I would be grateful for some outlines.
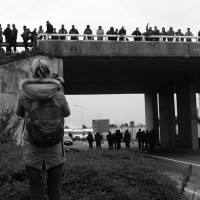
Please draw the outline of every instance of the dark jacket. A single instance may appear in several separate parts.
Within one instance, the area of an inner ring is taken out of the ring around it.
[[[11,40],[17,40],[18,30],[15,28],[14,27],[11,31]]]
[[[23,33],[21,35],[24,41],[26,41],[30,39],[30,32],[31,34],[30,29],[25,29]]]
[[[53,27],[51,23],[48,23],[47,25],[47,29],[46,33],[53,33]]]
[[[87,138],[88,142],[93,142],[94,140],[93,135],[92,134],[88,134]]]
[[[5,35],[6,41],[10,40],[11,36],[11,29],[7,27],[4,31],[3,33],[4,37]]]
[[[126,142],[130,142],[131,136],[129,132],[130,131],[126,131],[124,135],[124,140],[125,144]]]

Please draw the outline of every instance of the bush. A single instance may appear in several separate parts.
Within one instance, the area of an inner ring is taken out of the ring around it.
[[[15,133],[18,127],[21,123],[21,119],[19,117],[15,116],[14,106],[7,107],[3,106],[0,112],[0,145],[4,143],[8,143],[14,141],[15,141]]]
[[[67,161],[64,167],[62,183],[63,196],[63,200],[130,200],[134,199],[139,200],[184,200],[185,197],[177,187],[176,183],[171,180],[168,176],[162,173],[159,169],[152,161],[141,156],[133,151],[119,150],[121,151],[111,151],[104,149],[99,151],[69,152],[66,155]],[[22,160],[22,148],[18,146],[10,144],[0,145],[0,195],[2,200],[25,200],[29,199],[28,183]]]
[[[24,168],[22,160],[22,148],[13,143],[5,143],[1,145],[0,146],[0,193],[1,199],[6,200],[18,200],[16,199],[23,200],[28,199],[28,186],[27,179]]]
[[[177,187],[177,184],[171,180],[168,176],[159,171],[158,167],[154,165],[151,161],[143,158],[131,151],[114,151],[105,150],[101,151],[91,151],[79,153],[69,153],[67,156],[67,161],[64,172],[63,179],[63,193],[64,199],[68,199],[101,200],[133,200],[131,199],[142,200],[156,199],[163,200],[180,200],[185,198]]]

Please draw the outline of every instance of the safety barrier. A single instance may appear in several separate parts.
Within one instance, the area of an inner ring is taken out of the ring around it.
[[[135,39],[138,41],[158,41],[163,42],[167,41],[174,42],[184,42],[182,41],[191,42],[200,42],[200,37],[196,36],[177,36],[159,35],[155,35],[147,36],[143,35],[139,36],[133,35],[122,35],[124,36],[116,35],[102,35],[84,34],[39,34],[38,36],[38,41],[43,40],[49,40],[51,36],[56,37],[59,41],[60,37],[64,37],[63,41],[71,40],[71,37],[77,37],[78,39],[89,40],[102,41],[110,41],[109,38],[115,38],[118,42],[120,37],[120,41],[124,41],[127,42],[133,40],[131,41],[135,41]],[[39,38],[43,37],[40,40]],[[102,38],[100,39],[98,40],[98,38]]]

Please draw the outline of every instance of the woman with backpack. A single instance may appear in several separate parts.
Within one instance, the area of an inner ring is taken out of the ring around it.
[[[70,112],[68,104],[62,91],[59,90],[60,82],[54,79],[51,79],[51,73],[50,64],[45,60],[41,60],[37,58],[32,62],[31,69],[31,78],[21,81],[20,86],[22,93],[19,98],[18,102],[17,115],[26,119],[23,128],[23,134],[21,144],[23,144],[23,158],[29,182],[30,192],[30,200],[43,200],[45,192],[44,187],[44,176],[46,173],[48,193],[49,200],[61,200],[61,178],[63,165],[66,160],[65,155],[63,141],[64,127],[64,117],[70,116]]]

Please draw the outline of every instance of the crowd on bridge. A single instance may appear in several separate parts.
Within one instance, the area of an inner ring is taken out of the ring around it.
[[[120,150],[121,148],[121,143],[124,142],[127,149],[130,149],[131,138],[131,134],[128,129],[123,133],[119,131],[121,130],[116,130],[114,134],[109,131],[106,137],[108,144],[108,148],[111,149]],[[154,130],[153,129],[149,131],[147,129],[146,131],[139,129],[137,133],[136,134],[136,139],[138,143],[138,147],[140,151],[141,150],[151,151],[155,150],[156,142],[156,134]],[[101,149],[102,148],[101,144],[103,140],[103,136],[99,133],[101,132],[96,132],[94,135],[90,132],[89,131],[87,138],[89,144],[89,148],[92,149],[93,149],[93,144],[94,140],[96,143],[96,147],[97,149]]]
[[[160,31],[155,25],[153,29],[148,23],[146,27],[146,31],[142,33],[138,27],[130,34],[134,36],[133,41],[142,41],[142,36],[145,36],[145,41],[159,41],[161,38],[152,36],[167,36],[163,37],[163,41],[178,41],[182,42],[184,41],[188,42],[192,42],[192,38],[183,38],[183,37],[179,40],[177,37],[173,39],[173,36],[194,36],[189,27],[184,34],[179,28],[176,32],[171,25],[167,31],[164,26]],[[35,27],[32,32],[27,26],[23,25],[23,32],[20,36],[22,37],[25,49],[28,50],[28,42],[30,41],[34,47],[36,43],[37,39],[45,39],[45,36],[37,36],[40,34],[45,34],[43,33],[52,34],[73,34],[70,38],[72,40],[79,40],[79,37],[74,35],[79,34],[79,32],[73,24],[71,28],[68,32],[63,23],[58,31],[48,20],[46,23],[46,32],[40,24],[38,31]],[[128,41],[129,39],[125,37],[127,34],[125,27],[123,25],[120,29],[112,27],[107,31],[105,33],[103,27],[99,26],[95,33],[92,30],[88,24],[82,34],[87,35],[82,38],[85,40],[94,40],[94,36],[86,36],[89,35],[97,35],[97,40],[104,40],[104,35],[108,35],[108,40],[113,41],[124,41],[124,40]],[[9,44],[6,48],[6,52],[16,52],[16,47],[18,34],[18,30],[15,24],[12,24],[12,30],[9,23],[7,27],[3,30],[0,23],[0,45],[4,40],[5,36],[5,42]],[[49,39],[56,40],[60,39],[61,40],[65,40],[67,36],[58,36],[54,35],[47,38]],[[2,47],[0,51],[5,51]],[[199,30],[198,35],[200,37],[200,31]],[[200,41],[199,37],[199,43]]]

